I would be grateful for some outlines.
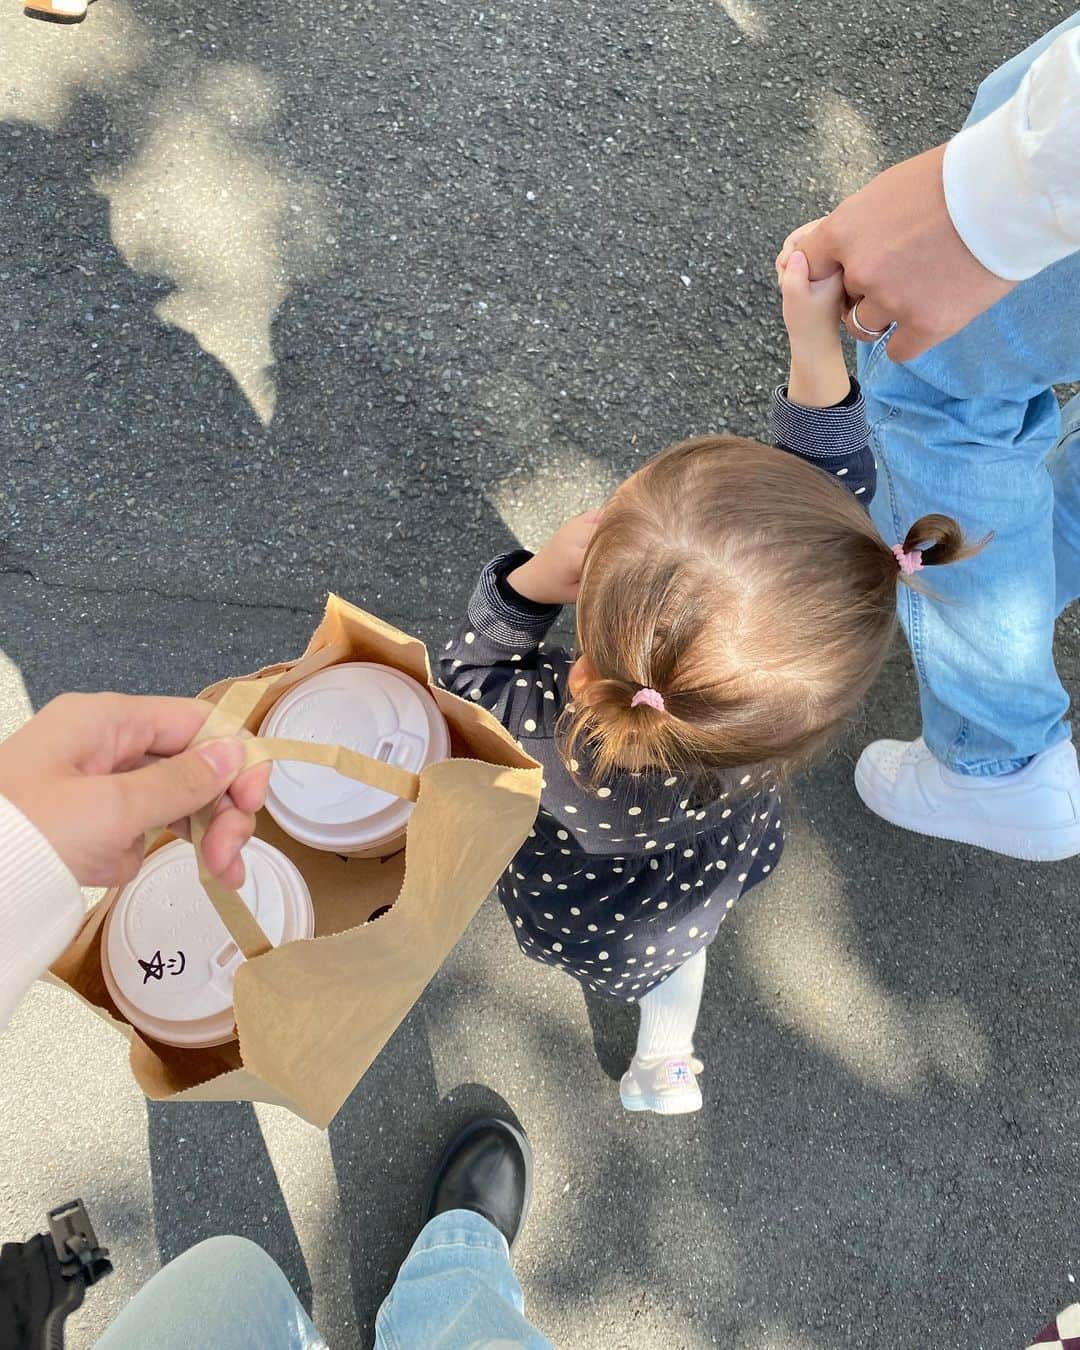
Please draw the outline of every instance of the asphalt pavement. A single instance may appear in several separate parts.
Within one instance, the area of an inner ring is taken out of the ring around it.
[[[183,692],[300,651],[332,589],[434,643],[457,614],[484,559],[586,507],[665,443],[712,429],[759,433],[785,352],[770,262],[783,235],[890,162],[944,139],[961,121],[980,77],[1071,11],[1071,4],[836,0],[622,0],[294,0],[294,4],[100,0],[78,28],[30,21],[11,0],[0,11],[0,459],[0,732],[68,687]],[[635,1032],[625,1008],[585,1008],[578,986],[520,958],[500,908],[491,900],[327,1133],[264,1106],[147,1105],[128,1077],[123,1042],[60,990],[35,989],[0,1042],[0,1236],[24,1237],[70,1194],[83,1195],[118,1268],[70,1325],[71,1350],[84,1348],[162,1261],[216,1231],[252,1235],[279,1261],[335,1348],[370,1345],[374,1313],[415,1231],[426,1172],[456,1120],[505,1102],[531,1134],[539,1158],[535,1210],[515,1260],[531,1316],[561,1350],[830,1350],[872,1344],[898,1350],[1015,1350],[1076,1293],[1080,1267],[1080,1075],[1075,1048],[1078,865],[1030,866],[896,832],[861,809],[850,781],[854,757],[873,734],[916,734],[917,706],[907,654],[900,649],[838,751],[799,784],[791,848],[777,876],[748,899],[711,953],[698,1043],[706,1063],[704,1111],[678,1120],[624,1116],[615,1089]],[[1080,676],[1080,629],[1066,617],[1058,646],[1066,684]]]

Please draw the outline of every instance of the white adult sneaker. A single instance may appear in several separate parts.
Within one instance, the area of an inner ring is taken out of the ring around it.
[[[72,22],[77,22],[84,18],[87,11],[89,0],[24,0],[24,9],[49,18]]]
[[[1001,776],[965,776],[952,771],[938,761],[921,738],[912,742],[885,740],[874,742],[861,755],[855,770],[855,786],[863,802],[878,815],[902,828],[943,839],[955,840],[1025,860],[1050,861],[1065,859],[1080,853],[1080,770],[1072,741],[1064,741],[1034,757],[1023,769]]]

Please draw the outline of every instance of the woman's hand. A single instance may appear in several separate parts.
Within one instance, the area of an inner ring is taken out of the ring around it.
[[[791,259],[791,254],[797,250],[801,252],[805,251],[802,246],[803,239],[808,239],[826,216],[818,216],[818,220],[807,220],[805,225],[799,225],[798,229],[792,229],[791,233],[780,246],[780,250],[776,256],[776,284],[783,287],[784,281],[784,274]]]
[[[802,245],[804,240],[809,238],[826,217],[821,217],[806,223],[798,227],[789,234],[784,241],[780,251],[775,260],[775,265],[778,276],[778,283],[782,287],[784,273],[792,255],[796,251],[804,251]]]
[[[858,301],[860,322],[865,329],[883,331],[896,322],[897,328],[889,339],[888,356],[894,362],[906,362],[948,338],[1013,289],[1017,283],[991,273],[970,251],[953,223],[945,198],[943,169],[946,145],[941,145],[888,168],[842,202],[827,216],[795,231],[786,240],[776,265],[796,248],[807,253],[811,275],[824,276],[842,268],[848,306]],[[847,310],[844,321],[855,339],[867,342]]]
[[[187,749],[208,715],[210,705],[193,699],[98,694],[62,694],[0,745],[0,793],[22,812],[49,842],[79,883],[90,887],[123,884],[133,877],[142,861],[144,833],[160,826],[185,834],[187,817],[220,797],[218,808],[204,838],[203,852],[208,868],[234,889],[245,874],[239,851],[253,834],[256,812],[262,807],[269,775],[268,764],[241,773],[244,757],[240,741],[231,737]]]
[[[507,582],[519,595],[537,604],[558,605],[576,603],[585,553],[602,515],[601,509],[586,512],[567,521],[531,559],[508,575]]]

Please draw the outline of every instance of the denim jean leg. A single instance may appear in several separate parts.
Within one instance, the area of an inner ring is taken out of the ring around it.
[[[436,1217],[426,1225],[401,1267],[395,1284],[380,1310],[376,1324],[376,1350],[552,1350],[550,1342],[525,1319],[521,1289],[511,1267],[506,1241],[496,1228],[480,1215],[457,1209]]]
[[[189,1350],[212,1345],[215,1350],[327,1350],[280,1268],[258,1245],[240,1237],[220,1236],[202,1242],[172,1261],[150,1280],[98,1341],[95,1350]]]
[[[1080,254],[1073,254],[1026,282],[951,339],[903,366],[888,360],[887,341],[859,348],[859,364],[880,472],[873,516],[889,543],[899,542],[918,517],[936,510],[955,516],[973,536],[994,531],[994,540],[978,559],[924,574],[933,599],[904,589],[899,607],[919,679],[924,736],[937,757],[959,772],[978,775],[1008,772],[1068,736],[1067,697],[1053,666],[1053,636],[1060,580],[1072,565],[1054,558],[1055,493],[1047,460],[1061,434],[1062,422],[1051,386],[1080,378],[1080,328],[1075,297],[1080,293]],[[1029,65],[1062,29],[1080,24],[1079,13],[982,83],[969,120],[978,120],[1013,94]]]
[[[1062,437],[1050,459],[1050,472],[1054,487],[1054,534],[1056,589],[1056,608],[1058,615],[1080,596],[1080,393],[1064,408]]]

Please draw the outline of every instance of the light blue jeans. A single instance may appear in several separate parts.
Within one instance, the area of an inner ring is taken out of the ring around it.
[[[326,1346],[278,1266],[261,1248],[243,1237],[219,1236],[200,1243],[166,1266],[145,1286],[97,1343],[96,1350],[269,1350],[326,1350]],[[511,1268],[506,1241],[493,1225],[473,1212],[457,1210],[436,1217],[420,1232],[376,1321],[375,1350],[552,1350],[549,1342],[524,1319],[522,1292]]]
[[[924,739],[937,758],[962,774],[987,775],[1009,772],[1068,736],[1068,699],[1055,670],[1052,648],[1055,618],[1080,592],[1080,397],[1061,412],[1051,386],[1080,380],[1080,257],[1078,252],[1025,282],[954,337],[906,365],[893,364],[887,357],[887,339],[859,348],[859,372],[866,394],[880,476],[872,514],[887,543],[899,542],[919,516],[935,510],[954,516],[974,538],[994,530],[994,540],[978,558],[926,574],[940,603],[901,588],[901,618],[909,640],[920,686]],[[1031,62],[1063,31],[1080,23],[1080,12],[984,80],[967,122],[979,121],[1013,94]]]

